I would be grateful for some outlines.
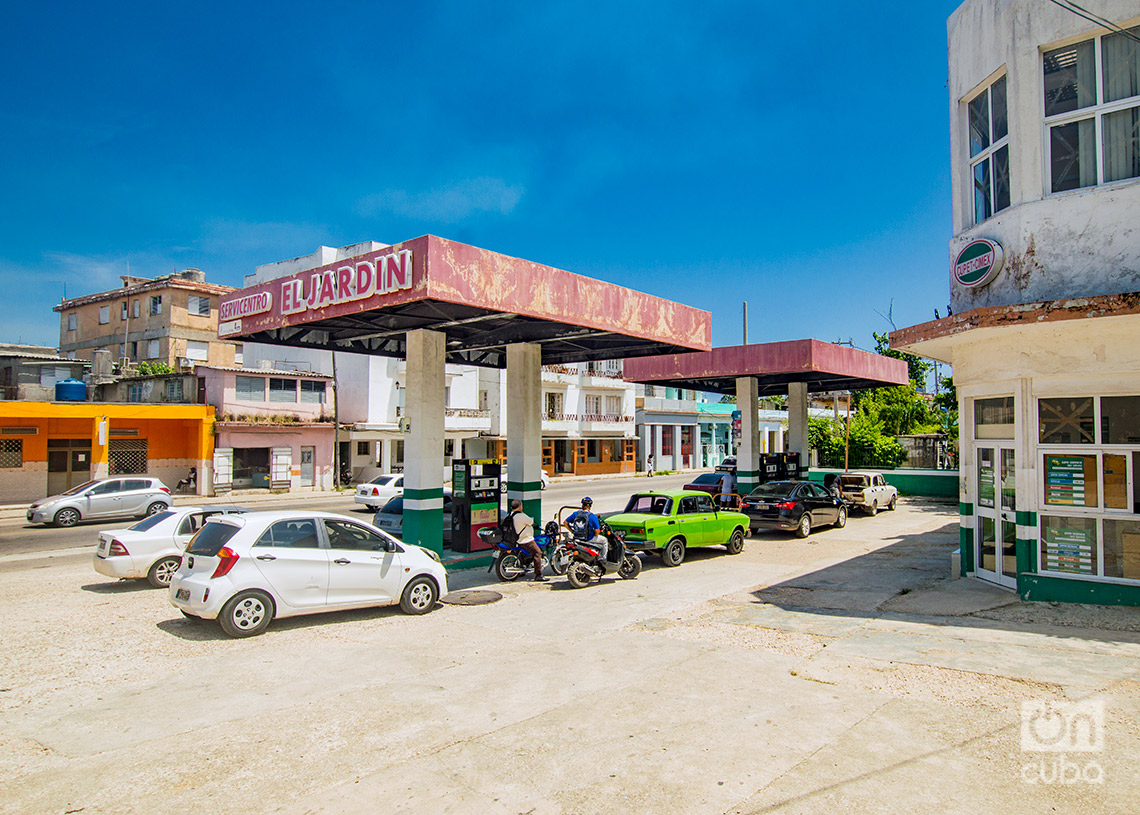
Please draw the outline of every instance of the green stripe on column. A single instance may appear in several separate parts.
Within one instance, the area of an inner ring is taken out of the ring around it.
[[[437,487],[417,489],[406,487],[403,492],[404,498],[411,500],[425,500],[435,498],[443,498],[443,491],[442,487]]]
[[[974,540],[973,529],[968,526],[960,524],[960,551],[961,573],[964,577],[967,573],[975,571],[974,558]]]
[[[974,515],[974,508],[972,503],[959,502],[959,512],[961,516],[969,517]]]
[[[542,489],[542,483],[539,479],[538,481],[523,482],[509,481],[506,484],[508,491],[525,492],[534,492]]]

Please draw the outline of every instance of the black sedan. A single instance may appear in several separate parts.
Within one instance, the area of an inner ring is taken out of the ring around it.
[[[819,485],[804,481],[773,481],[761,485],[744,497],[740,510],[750,517],[750,530],[767,529],[777,529],[796,532],[798,537],[806,538],[815,526],[832,525],[841,529],[847,522],[847,509],[844,502]]]

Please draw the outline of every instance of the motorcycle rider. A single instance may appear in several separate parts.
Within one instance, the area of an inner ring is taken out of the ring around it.
[[[581,508],[570,515],[564,524],[577,539],[587,542],[600,550],[602,560],[605,560],[608,554],[608,539],[600,532],[600,520],[592,511],[592,499],[587,496],[582,499]]]
[[[535,540],[533,529],[534,520],[523,512],[523,502],[519,499],[514,499],[511,503],[510,517],[517,537],[517,544],[524,549],[531,555],[534,568],[534,582],[546,582],[542,574],[543,568],[542,552]]]

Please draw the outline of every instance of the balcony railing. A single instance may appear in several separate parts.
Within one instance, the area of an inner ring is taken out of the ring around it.
[[[544,421],[571,422],[592,422],[619,423],[634,422],[634,417],[620,414],[574,414],[547,412],[543,414]]]
[[[582,369],[561,365],[542,365],[543,372],[576,376],[590,376],[603,377],[622,380],[622,373],[618,371],[596,369],[594,370]]]
[[[445,408],[445,417],[473,418],[490,418],[490,411],[485,409],[451,408]]]

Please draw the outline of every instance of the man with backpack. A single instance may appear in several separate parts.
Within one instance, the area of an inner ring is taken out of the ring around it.
[[[606,559],[608,552],[608,539],[600,532],[600,520],[592,511],[592,500],[589,496],[582,498],[581,509],[570,515],[564,523],[576,539],[588,542],[600,550],[602,559]]]
[[[533,527],[534,521],[523,512],[523,502],[519,499],[514,499],[511,503],[511,512],[499,523],[504,542],[519,546],[531,555],[535,573],[534,582],[544,582],[542,553],[534,538]]]

